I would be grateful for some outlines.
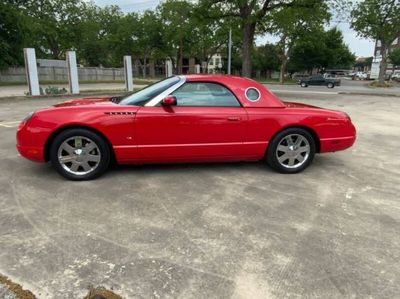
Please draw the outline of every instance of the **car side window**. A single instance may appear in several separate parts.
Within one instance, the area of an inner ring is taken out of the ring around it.
[[[233,107],[239,107],[240,104],[234,94],[227,88],[222,85],[216,83],[206,82],[187,82],[172,94],[174,96],[177,98],[177,106],[210,106]]]

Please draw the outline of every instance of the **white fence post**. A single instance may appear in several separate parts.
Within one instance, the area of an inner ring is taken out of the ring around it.
[[[69,85],[70,93],[73,94],[79,94],[80,91],[79,88],[78,73],[76,59],[76,55],[75,51],[67,51],[66,54],[67,69],[68,73]]]
[[[35,49],[33,48],[24,48],[24,49],[25,71],[30,95],[35,96],[40,95],[40,92],[38,76],[36,60]]]
[[[124,70],[125,86],[127,91],[133,91],[133,85],[132,66],[132,61],[131,56],[124,56]]]
[[[172,75],[173,65],[172,67],[172,62],[169,58],[167,61],[166,59],[165,69],[166,73],[166,77],[171,77]]]

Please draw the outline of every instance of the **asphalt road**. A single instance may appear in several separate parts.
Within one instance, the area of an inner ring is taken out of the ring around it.
[[[61,99],[0,101],[0,272],[29,289],[39,298],[82,298],[90,285],[104,286],[127,298],[397,298],[400,293],[400,141],[399,98],[371,96],[352,96],[313,93],[309,94],[281,93],[282,98],[345,111],[350,114],[358,130],[358,138],[354,147],[346,151],[319,155],[305,172],[295,175],[279,175],[260,163],[203,164],[134,166],[117,167],[98,180],[87,182],[69,182],[57,175],[50,165],[33,163],[19,157],[15,149],[15,132],[18,121],[29,111],[55,103]]]

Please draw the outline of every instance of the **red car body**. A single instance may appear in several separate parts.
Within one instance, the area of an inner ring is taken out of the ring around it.
[[[36,111],[29,119],[21,123],[17,132],[17,147],[21,155],[31,160],[44,162],[49,160],[49,148],[54,137],[64,129],[74,127],[89,128],[104,137],[110,146],[117,162],[121,164],[131,164],[193,161],[260,160],[265,156],[269,142],[276,134],[286,128],[295,127],[304,128],[312,134],[316,143],[316,152],[322,153],[343,150],[353,145],[356,137],[355,128],[347,114],[337,111],[323,109],[303,104],[283,102],[264,86],[252,80],[239,77],[219,75],[190,75],[181,77],[187,82],[214,82],[224,86],[234,93],[240,103],[239,107],[175,106],[145,106],[123,105],[111,102],[108,97],[96,97],[73,100],[58,104],[52,107]],[[249,100],[246,96],[246,92],[250,87],[258,90],[260,94],[258,100]]]

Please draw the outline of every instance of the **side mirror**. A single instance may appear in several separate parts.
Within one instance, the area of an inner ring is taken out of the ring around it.
[[[177,100],[175,96],[169,95],[165,97],[162,101],[162,105],[165,106],[173,106],[177,105]]]

